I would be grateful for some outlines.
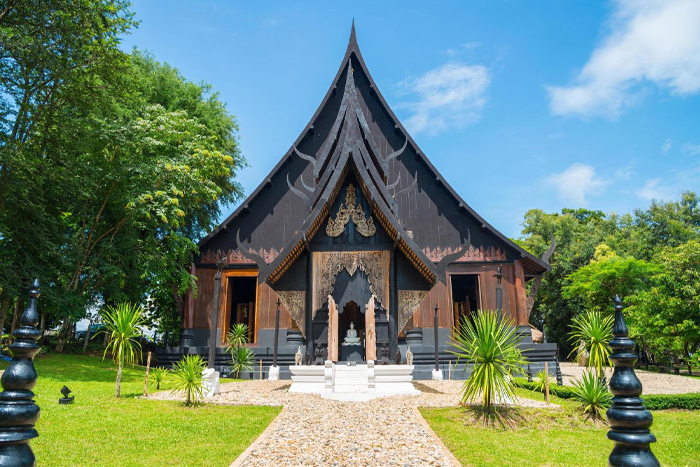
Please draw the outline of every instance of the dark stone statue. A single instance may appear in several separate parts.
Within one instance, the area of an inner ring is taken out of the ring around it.
[[[400,365],[401,363],[402,358],[401,354],[400,349],[397,349],[397,351],[394,357],[394,360],[395,364]]]
[[[312,365],[313,361],[312,356],[310,352],[306,352],[305,355],[305,360],[304,364],[308,366]]]
[[[324,365],[325,363],[325,351],[323,347],[321,342],[317,342],[316,347],[314,351],[314,365]]]
[[[381,364],[385,365],[390,363],[389,353],[389,349],[388,345],[385,345],[380,348],[381,356],[380,360]]]

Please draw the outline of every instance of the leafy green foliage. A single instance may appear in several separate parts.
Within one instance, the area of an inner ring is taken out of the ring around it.
[[[560,398],[565,399],[569,399],[574,398],[575,394],[572,388],[567,386],[563,386],[553,385],[550,384],[550,393]],[[524,378],[519,377],[514,379],[516,386],[522,388],[534,391],[543,392],[543,389],[539,383],[534,381],[533,382],[529,382]]]
[[[156,367],[151,370],[152,372],[152,377],[151,382],[156,384],[156,390],[160,390],[162,385],[163,385],[169,372],[167,368],[160,367]]]
[[[454,330],[453,344],[457,349],[454,353],[458,358],[457,363],[464,361],[465,366],[471,364],[472,368],[470,376],[463,384],[461,399],[463,403],[480,398],[484,409],[488,412],[495,400],[514,399],[515,395],[513,377],[515,373],[521,372],[525,362],[517,346],[521,338],[517,335],[515,325],[496,310],[483,310],[472,314],[472,320],[463,315],[459,329]]]
[[[648,395],[642,397],[645,407],[650,410],[667,410],[671,409],[690,410],[700,410],[700,393],[691,393],[689,394],[678,394],[674,395],[670,394]]]
[[[700,240],[692,240],[677,246],[664,248],[655,256],[660,266],[651,279],[653,286],[647,289],[639,291],[628,300],[631,304],[626,311],[629,317],[627,321],[633,334],[644,336],[645,343],[658,357],[667,352],[690,359],[700,348]]]
[[[118,367],[116,386],[116,397],[120,397],[122,366],[127,365],[133,366],[137,358],[141,353],[141,348],[138,338],[142,336],[141,327],[144,323],[143,310],[140,306],[128,303],[121,303],[114,307],[109,306],[100,313],[106,329],[101,333],[108,333],[108,342],[104,352],[103,359],[109,351]]]
[[[586,314],[575,317],[572,323],[572,330],[570,334],[570,340],[576,343],[583,343],[574,350],[577,352],[577,360],[581,361],[583,357],[584,352],[588,352],[588,359],[587,366],[595,369],[597,375],[602,375],[605,367],[608,365],[611,352],[609,343],[612,338],[613,316],[609,315],[604,316],[601,312],[595,311],[588,311]]]
[[[574,380],[574,387],[575,399],[581,403],[581,408],[583,412],[595,418],[600,418],[602,411],[611,405],[612,395],[609,391],[606,384],[599,378],[596,372],[590,370],[584,372],[580,380]]]
[[[231,373],[235,378],[239,378],[241,371],[252,371],[253,365],[255,355],[251,349],[244,347],[248,342],[249,329],[247,325],[242,323],[235,323],[230,329],[226,339],[226,349],[231,355]]]
[[[207,366],[201,356],[197,355],[185,355],[182,359],[175,364],[172,371],[175,383],[172,393],[180,392],[184,392],[186,397],[186,406],[191,406],[203,398],[203,380],[202,373]]]

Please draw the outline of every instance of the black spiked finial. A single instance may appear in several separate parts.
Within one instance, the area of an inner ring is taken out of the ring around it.
[[[622,312],[623,308],[621,299],[616,295],[613,301],[615,312],[613,331],[613,338],[610,343],[611,351],[610,360],[614,366],[614,372],[609,383],[610,391],[613,395],[612,404],[606,414],[610,429],[607,435],[615,444],[609,458],[609,466],[634,466],[655,467],[660,465],[657,459],[650,449],[650,444],[656,441],[655,436],[649,431],[653,421],[652,413],[646,409],[640,397],[642,390],[642,386],[634,371],[634,367],[637,357],[634,352],[635,344],[628,336],[628,331]]]
[[[12,360],[0,380],[3,390],[0,394],[0,447],[0,466],[34,466],[36,460],[28,441],[38,436],[35,426],[41,411],[32,398],[36,395],[31,391],[36,382],[37,376],[32,360],[40,348],[37,342],[41,334],[37,327],[39,320],[39,314],[37,310],[37,300],[40,295],[40,285],[38,279],[31,284],[28,303],[19,321],[20,327],[12,333],[14,341],[9,347]]]

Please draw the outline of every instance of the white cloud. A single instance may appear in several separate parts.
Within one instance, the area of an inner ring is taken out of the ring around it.
[[[415,96],[414,100],[400,104],[400,107],[408,110],[413,114],[405,121],[409,131],[415,134],[423,132],[433,135],[450,128],[459,128],[479,120],[482,111],[487,101],[485,94],[490,84],[490,74],[488,69],[482,65],[467,65],[459,63],[448,63],[436,69],[431,70],[416,78],[408,78],[402,81],[399,86],[404,93]]]
[[[671,139],[667,139],[662,145],[661,148],[662,152],[666,153],[670,150],[672,146],[672,142]]]
[[[635,192],[641,199],[648,201],[655,200],[669,200],[673,198],[675,190],[672,187],[666,186],[661,183],[661,179],[656,178],[647,181],[643,187]]]
[[[681,151],[686,154],[690,156],[694,156],[700,154],[700,143],[690,142],[688,142],[681,147]]]
[[[548,184],[552,186],[557,190],[559,197],[566,201],[575,203],[580,206],[584,206],[588,204],[588,197],[601,194],[610,182],[599,178],[596,174],[595,170],[592,166],[579,163],[575,163],[560,173],[550,175],[546,180]]]
[[[617,118],[625,108],[631,105],[640,97],[639,84],[652,83],[661,88],[667,89],[674,95],[694,94],[700,91],[700,0],[614,0],[614,12],[608,22],[606,35],[572,83],[567,86],[549,86],[550,110],[556,115],[576,115],[581,117],[602,116],[613,119]]]

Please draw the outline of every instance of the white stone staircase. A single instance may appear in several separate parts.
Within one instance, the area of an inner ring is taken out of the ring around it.
[[[368,365],[363,365],[349,366],[347,365],[339,364],[334,366],[333,385],[333,393],[364,393],[368,392]]]

